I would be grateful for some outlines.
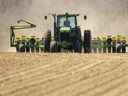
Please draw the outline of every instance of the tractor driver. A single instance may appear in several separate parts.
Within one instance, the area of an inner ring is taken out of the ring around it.
[[[66,20],[64,22],[64,26],[66,27],[70,27],[70,22],[66,17]]]

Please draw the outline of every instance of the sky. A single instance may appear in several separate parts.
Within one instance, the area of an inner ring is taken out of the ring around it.
[[[128,17],[128,0],[0,0],[0,42],[1,46],[0,47],[0,51],[12,51],[13,49],[14,48],[10,48],[9,41],[9,26],[11,25],[15,25],[17,20],[22,19],[28,20],[29,21],[37,25],[38,26],[34,29],[28,30],[20,30],[24,33],[25,32],[28,34],[33,34],[37,36],[43,36],[43,33],[47,31],[45,30],[51,29],[52,31],[53,27],[53,18],[49,15],[53,13],[59,14],[61,13],[62,14],[66,12],[73,13],[79,13],[80,15],[78,19],[78,23],[81,27],[82,32],[86,29],[90,29],[92,33],[93,36],[101,35],[105,35],[118,34],[118,33],[123,34],[128,34],[128,21],[127,23]],[[48,21],[45,21],[43,17],[46,15],[48,15]],[[83,17],[85,15],[87,16],[87,20],[84,20]]]

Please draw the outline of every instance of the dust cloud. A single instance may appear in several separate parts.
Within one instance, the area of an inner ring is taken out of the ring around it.
[[[102,34],[115,34],[119,33],[124,34],[128,34],[128,21],[127,23],[128,17],[128,0],[0,0],[0,42],[1,46],[0,47],[0,51],[8,51],[12,50],[9,46],[9,26],[13,24],[16,24],[16,21],[19,19],[24,19],[28,20],[37,25],[37,28],[30,31],[32,32],[29,33],[33,33],[37,35],[42,34],[39,36],[43,36],[43,34],[48,28],[52,30],[53,28],[53,20],[51,16],[48,17],[48,21],[44,21],[43,16],[46,15],[54,13],[58,13],[57,14],[66,12],[73,13],[80,13],[81,15],[79,18],[79,24],[81,27],[83,32],[84,29],[91,29],[92,31],[92,35],[94,36]],[[83,19],[83,15],[87,14],[87,19],[85,22]]]

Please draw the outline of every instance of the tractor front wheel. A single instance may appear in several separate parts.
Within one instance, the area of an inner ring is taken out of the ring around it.
[[[74,52],[81,53],[82,52],[82,48],[81,43],[78,39],[75,43],[74,50]]]

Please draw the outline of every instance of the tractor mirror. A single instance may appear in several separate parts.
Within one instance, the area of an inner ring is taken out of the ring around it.
[[[44,19],[47,20],[47,16],[44,16]]]
[[[84,14],[84,20],[88,19],[87,18],[86,14],[85,16]]]

